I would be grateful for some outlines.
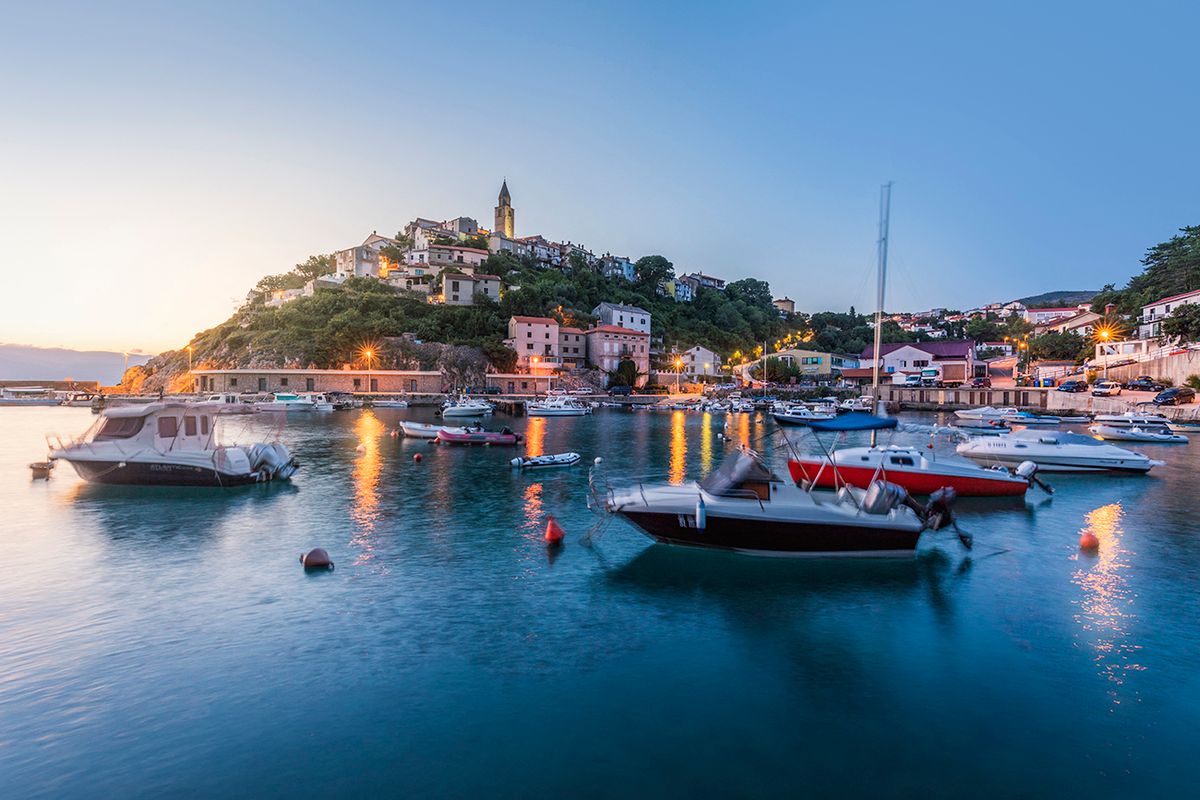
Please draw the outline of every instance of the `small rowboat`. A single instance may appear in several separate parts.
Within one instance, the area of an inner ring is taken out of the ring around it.
[[[440,431],[445,430],[454,433],[465,433],[469,429],[462,427],[445,426],[439,425],[415,422],[403,420],[398,423],[405,436],[413,438],[436,439]]]
[[[1146,428],[1134,427],[1124,428],[1101,425],[1092,425],[1088,430],[1103,440],[1111,440],[1132,441],[1150,443],[1186,443],[1190,440],[1184,435],[1170,432],[1163,428]]]
[[[566,467],[571,466],[579,462],[581,458],[580,453],[569,452],[557,454],[552,454],[530,457],[519,457],[512,459],[510,463],[515,467],[532,469],[539,468]]]
[[[448,429],[441,429],[436,436],[436,441],[441,444],[477,445],[516,445],[523,437],[506,428],[500,431],[470,430],[455,431]]]

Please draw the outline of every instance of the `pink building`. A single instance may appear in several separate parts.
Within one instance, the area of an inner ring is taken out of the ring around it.
[[[560,349],[560,327],[557,321],[551,318],[524,316],[514,316],[509,319],[507,344],[517,353],[519,368],[535,372],[557,369],[561,366]]]
[[[622,361],[628,360],[634,363],[639,374],[638,383],[644,383],[649,373],[649,333],[613,325],[602,325],[586,331],[588,361],[593,366],[606,372],[614,372]]]

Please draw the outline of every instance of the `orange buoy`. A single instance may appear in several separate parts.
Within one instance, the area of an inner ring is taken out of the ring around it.
[[[362,454],[366,452],[366,449],[364,445],[360,444],[356,447],[356,451],[358,454]]]
[[[414,462],[416,463],[420,463],[423,459],[423,457],[421,453],[415,453],[413,457]]]
[[[327,551],[322,548],[314,548],[307,553],[300,556],[300,560],[306,570],[311,569],[332,569],[334,565]]]
[[[1099,549],[1100,542],[1096,536],[1088,530],[1081,534],[1079,541],[1079,546],[1081,550],[1088,551],[1094,551]]]
[[[549,516],[547,525],[544,536],[546,542],[553,545],[562,543],[564,536],[564,532],[553,516]]]

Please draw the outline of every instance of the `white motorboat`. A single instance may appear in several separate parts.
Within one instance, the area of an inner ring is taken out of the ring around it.
[[[866,489],[873,481],[882,479],[898,485],[913,495],[929,495],[945,487],[952,487],[959,496],[1023,496],[1029,487],[1036,467],[1031,464],[1020,477],[1003,468],[995,469],[983,468],[973,463],[933,460],[915,446],[886,446],[841,448],[828,455],[808,455],[791,458],[788,462],[790,477],[799,484],[804,480],[819,488],[837,488],[846,484]]]
[[[918,505],[900,489],[878,481],[865,494],[850,489],[818,496],[776,476],[752,451],[737,451],[703,481],[679,485],[639,485],[625,491],[606,490],[605,509],[620,514],[657,542],[770,556],[911,555],[927,525]]]
[[[858,411],[872,413],[874,412],[874,397],[869,395],[864,395],[859,397],[846,399],[837,404],[838,409],[845,412]]]
[[[986,406],[982,408],[958,410],[954,412],[957,417],[961,419],[972,419],[976,420],[987,419],[1001,419],[1008,415],[1018,413],[1018,409],[1014,407],[996,407]]]
[[[318,410],[318,405],[313,395],[302,395],[284,392],[275,392],[272,396],[272,400],[255,402],[254,406],[258,411],[281,412],[310,412]],[[328,403],[328,410],[332,410],[332,404]]]
[[[83,391],[58,392],[56,393],[61,405],[72,407],[90,407],[94,401],[97,395],[90,392]]]
[[[409,404],[407,400],[396,398],[377,398],[372,400],[372,405],[376,408],[408,408]]]
[[[436,439],[441,430],[456,434],[466,433],[469,428],[415,422],[401,419],[399,426],[405,436],[413,438]]]
[[[993,438],[973,438],[955,448],[958,453],[984,466],[1018,467],[1024,461],[1033,461],[1042,471],[1059,472],[1089,472],[1096,471],[1144,473],[1164,462],[1149,459],[1144,455],[1121,448],[1082,434],[1053,431],[1024,430]]]
[[[512,466],[524,469],[536,469],[572,466],[581,460],[580,454],[575,452],[568,452],[557,454],[550,454],[528,457],[517,457],[510,461]]]
[[[233,393],[221,393],[204,396],[193,404],[211,406],[226,414],[254,414],[257,410],[252,404],[245,402],[239,394]]]
[[[1178,420],[1168,422],[1167,426],[1172,432],[1183,433],[1200,433],[1200,420]]]
[[[806,425],[814,421],[826,421],[836,417],[836,411],[815,411],[804,404],[798,403],[781,403],[774,406],[771,413],[776,422],[783,425]]]
[[[1103,425],[1092,425],[1088,430],[1098,437],[1105,440],[1128,441],[1151,443],[1185,443],[1189,441],[1188,437],[1180,433],[1174,433],[1164,427],[1142,428],[1137,426],[1127,427],[1119,427]]]
[[[553,396],[541,401],[526,401],[525,406],[527,416],[534,417],[569,416],[581,416],[592,413],[591,407],[569,396]]]
[[[1012,413],[1003,415],[1001,419],[1006,422],[1012,424],[1018,424],[1027,426],[1036,425],[1056,425],[1062,422],[1060,417],[1048,415],[1040,415],[1022,411],[1017,411]]]
[[[245,484],[288,479],[297,471],[298,464],[283,444],[277,442],[238,446],[224,446],[217,443],[217,419],[223,410],[215,405],[175,402],[107,408],[82,436],[65,440],[60,437],[50,441],[50,461],[67,460],[84,480],[104,484],[230,487]]]
[[[29,386],[27,387],[6,387],[0,388],[0,406],[57,406],[62,404],[62,400],[52,391],[43,387]]]
[[[477,417],[492,414],[494,409],[491,403],[485,400],[465,397],[457,400],[448,400],[443,405],[441,411],[443,417]]]
[[[1129,411],[1121,414],[1101,414],[1094,416],[1094,424],[1110,427],[1138,427],[1142,428],[1163,427],[1168,427],[1172,421],[1166,417],[1158,414],[1148,413],[1150,414]]]

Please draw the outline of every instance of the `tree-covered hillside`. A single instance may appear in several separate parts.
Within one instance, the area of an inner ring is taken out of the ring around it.
[[[1106,304],[1114,303],[1119,313],[1134,316],[1140,314],[1142,306],[1163,298],[1200,289],[1200,225],[1180,228],[1180,234],[1150,248],[1142,261],[1144,268],[1142,273],[1132,278],[1124,289],[1117,289],[1110,283],[1093,299],[1093,310],[1101,314]]]

